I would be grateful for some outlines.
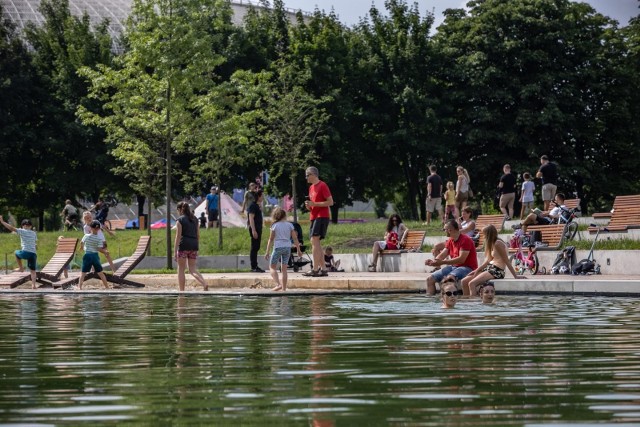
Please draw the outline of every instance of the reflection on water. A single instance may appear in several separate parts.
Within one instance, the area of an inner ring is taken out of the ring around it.
[[[134,425],[204,424],[281,425],[461,425],[465,426],[530,425],[586,425],[596,422],[619,426],[640,424],[640,316],[637,300],[621,298],[545,297],[503,297],[492,307],[462,300],[454,310],[441,310],[439,301],[416,295],[391,296],[291,297],[262,298],[197,296],[161,297],[152,296],[0,295],[0,424],[48,425],[81,422]]]

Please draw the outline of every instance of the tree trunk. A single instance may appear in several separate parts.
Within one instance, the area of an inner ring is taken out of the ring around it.
[[[170,86],[168,83],[166,94],[167,105],[166,118],[167,133],[166,140],[166,182],[165,186],[166,194],[165,192],[166,204],[166,245],[167,249],[166,256],[166,269],[172,269],[172,253],[171,230],[171,172],[172,164],[171,141],[170,116],[170,111],[169,107],[170,103]]]
[[[219,213],[218,222],[218,245],[219,249],[223,249],[223,228],[222,223],[223,219],[222,198],[222,190],[220,186],[218,189],[218,215]]]
[[[151,197],[147,197],[148,209],[148,213],[147,220],[145,226],[147,230],[147,234],[151,237],[151,219],[152,205],[152,201]],[[148,246],[148,251],[147,256],[151,256],[151,245]]]
[[[296,224],[298,222],[297,205],[297,195],[295,181],[296,183],[296,176],[295,172],[293,172],[291,178],[292,191],[293,213],[293,219]]]

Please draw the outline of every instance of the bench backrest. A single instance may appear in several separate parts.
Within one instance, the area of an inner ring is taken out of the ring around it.
[[[505,221],[505,217],[501,213],[496,215],[479,215],[475,221],[476,225],[475,229],[478,233],[479,238],[478,241],[478,247],[481,251],[484,246],[484,235],[482,231],[485,226],[490,225],[494,225],[499,233],[502,229]]]
[[[580,206],[580,199],[576,198],[574,199],[566,199],[564,203],[564,204],[567,209],[572,209],[581,207]]]
[[[409,230],[406,237],[405,241],[404,250],[420,250],[423,244],[424,239],[427,232],[420,230]]]
[[[129,274],[142,260],[146,255],[150,242],[152,236],[141,236],[139,240],[136,248],[133,254],[114,272],[114,276],[119,276],[117,277],[123,278]]]
[[[71,260],[74,256],[76,251],[79,239],[77,238],[62,238],[57,241],[56,251],[52,257],[42,269],[41,272],[53,276],[59,276],[62,272],[64,268]]]
[[[527,227],[527,232],[530,233],[534,231],[540,231],[542,235],[542,242],[548,245],[546,246],[538,247],[538,250],[553,250],[557,249],[562,245],[564,237],[565,231],[565,224],[554,224],[550,225],[543,225],[531,226]]]

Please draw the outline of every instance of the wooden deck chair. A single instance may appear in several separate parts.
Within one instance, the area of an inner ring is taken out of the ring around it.
[[[9,286],[10,288],[14,288],[26,282],[31,280],[30,272],[26,271],[22,272],[15,271],[6,275],[0,276],[0,286]]]
[[[614,200],[613,207],[612,211],[606,212],[593,213],[592,216],[595,219],[603,219],[612,218],[613,214],[617,209],[634,207],[635,206],[640,205],[640,195],[622,195],[620,196],[616,196]]]
[[[113,274],[105,273],[107,281],[115,284],[136,287],[144,287],[145,285],[138,282],[132,281],[125,278],[144,258],[150,244],[151,236],[141,236],[134,252]],[[52,284],[55,286],[59,286],[66,288],[79,283],[79,274],[75,274],[66,279],[62,279]],[[89,273],[85,276],[85,280],[95,279],[100,277],[95,273]]]
[[[57,282],[64,271],[65,266],[69,264],[75,255],[75,254],[79,240],[78,238],[62,238],[57,241],[56,251],[52,257],[37,275],[37,281],[46,285],[53,285],[53,282]]]
[[[137,246],[133,254],[112,274],[105,274],[107,281],[116,284],[135,287],[144,287],[145,285],[125,278],[145,257],[150,244],[151,236],[140,236]],[[99,277],[94,273],[87,275],[87,279]]]

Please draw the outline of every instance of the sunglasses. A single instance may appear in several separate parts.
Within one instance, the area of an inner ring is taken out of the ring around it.
[[[445,293],[444,291],[444,295],[449,296],[447,297],[456,296],[457,292],[446,291]]]

